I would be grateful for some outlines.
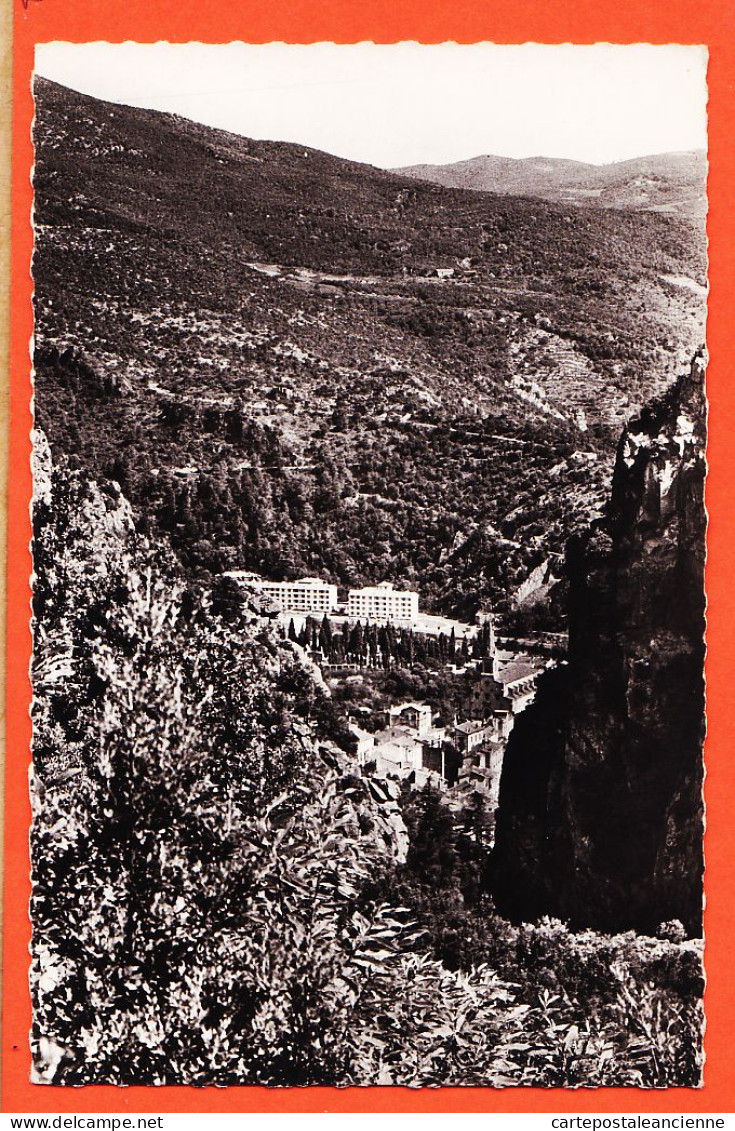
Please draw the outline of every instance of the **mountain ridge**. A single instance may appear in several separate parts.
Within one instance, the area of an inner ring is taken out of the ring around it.
[[[699,220],[706,212],[706,152],[701,150],[658,153],[599,165],[570,159],[545,157],[511,158],[488,154],[440,165],[430,163],[400,167],[394,170],[402,175],[450,187],[503,194],[520,195],[585,206],[663,212]]]

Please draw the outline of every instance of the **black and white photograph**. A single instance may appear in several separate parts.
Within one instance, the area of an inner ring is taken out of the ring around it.
[[[703,920],[707,215],[707,49],[684,45],[51,43],[37,46],[33,84],[33,700],[31,965],[33,1081],[39,1084],[636,1088],[701,1087],[703,1067]]]

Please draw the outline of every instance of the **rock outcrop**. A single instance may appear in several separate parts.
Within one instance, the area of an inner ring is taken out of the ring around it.
[[[541,679],[536,703],[519,718],[509,742],[501,781],[494,868],[494,893],[499,909],[514,919],[532,919],[549,912],[576,925],[616,931],[631,928],[651,932],[662,922],[678,918],[692,935],[701,931],[702,887],[704,684],[705,430],[704,360],[698,354],[690,369],[660,401],[652,403],[626,428],[619,445],[607,515],[584,536],[569,543],[569,662]]]

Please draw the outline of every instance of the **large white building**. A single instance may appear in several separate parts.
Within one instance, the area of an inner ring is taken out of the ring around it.
[[[318,578],[303,578],[293,581],[282,581],[278,582],[266,580],[251,573],[232,571],[229,575],[255,589],[269,598],[283,610],[291,610],[304,613],[329,613],[337,607],[337,586],[325,582]]]
[[[347,613],[349,617],[382,621],[396,621],[413,622],[418,616],[418,605],[419,599],[417,591],[395,590],[391,582],[383,582],[376,586],[350,590],[348,594]]]

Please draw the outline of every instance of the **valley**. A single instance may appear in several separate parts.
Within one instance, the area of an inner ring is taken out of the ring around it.
[[[192,577],[248,568],[278,579],[314,573],[345,586],[401,577],[420,587],[431,611],[470,617],[491,604],[502,611],[533,569],[601,511],[620,427],[650,395],[663,391],[703,337],[704,299],[678,280],[703,277],[703,233],[671,216],[587,209],[437,187],[284,143],[255,142],[160,114],[105,104],[39,79],[37,83],[36,250],[36,412],[54,450],[82,462],[97,479],[114,478],[130,497],[140,527],[169,539]]]

